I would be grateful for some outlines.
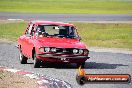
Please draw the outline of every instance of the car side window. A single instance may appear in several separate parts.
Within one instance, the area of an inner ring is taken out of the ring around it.
[[[26,36],[31,36],[32,28],[33,28],[33,24],[29,24],[31,25],[27,28]]]
[[[33,24],[31,32],[31,35],[34,36],[35,34],[36,29],[36,25],[34,24]]]

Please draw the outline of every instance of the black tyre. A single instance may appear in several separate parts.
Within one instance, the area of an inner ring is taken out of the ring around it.
[[[39,68],[41,64],[41,60],[37,59],[36,57],[36,53],[34,53],[34,68]]]
[[[21,64],[27,64],[27,57],[26,57],[21,53],[23,52],[20,52],[19,59]]]
[[[77,67],[80,67],[80,65],[82,69],[83,68],[85,67],[85,62],[81,63],[77,63]]]

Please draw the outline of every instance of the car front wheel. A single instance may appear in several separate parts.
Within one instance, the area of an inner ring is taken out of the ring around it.
[[[23,64],[27,64],[27,57],[26,57],[21,53],[23,52],[20,52],[19,57],[20,63]]]
[[[34,68],[39,68],[41,64],[41,60],[37,59],[36,56],[36,52],[34,55]]]

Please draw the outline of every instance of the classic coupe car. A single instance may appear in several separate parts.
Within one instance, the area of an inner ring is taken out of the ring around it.
[[[24,34],[18,38],[18,48],[20,52],[20,56],[19,59],[21,64],[26,64],[28,59],[33,59],[34,64],[34,68],[36,68],[41,67],[39,66],[45,63],[43,62],[65,63],[76,63],[78,67],[79,66],[81,65],[83,68],[86,60],[89,59],[88,53],[89,55],[89,51],[86,47],[86,45],[80,42],[80,38],[77,32],[77,31],[76,27],[72,24],[59,22],[43,21],[32,21],[28,23],[28,27],[25,30]]]

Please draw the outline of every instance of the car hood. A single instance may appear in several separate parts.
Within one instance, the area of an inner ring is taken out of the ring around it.
[[[38,44],[42,46],[40,47],[52,47],[65,48],[86,48],[85,44],[82,43],[77,39],[63,38],[49,37],[50,38],[45,37],[43,38],[37,38],[37,41],[40,43]]]

